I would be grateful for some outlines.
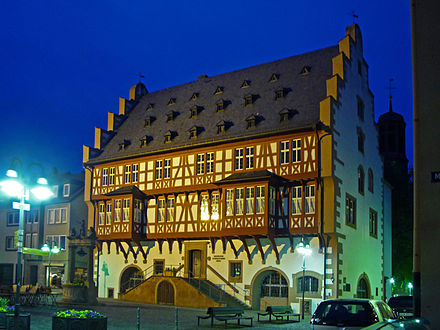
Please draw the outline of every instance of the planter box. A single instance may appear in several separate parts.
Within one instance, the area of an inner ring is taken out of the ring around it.
[[[31,315],[28,313],[20,313],[18,319],[14,316],[16,315],[12,313],[7,313],[6,316],[6,330],[30,330],[30,323]],[[17,325],[16,323],[17,320]]]
[[[107,330],[107,317],[101,318],[91,318],[87,319],[77,318],[66,318],[54,316],[52,318],[52,330]]]

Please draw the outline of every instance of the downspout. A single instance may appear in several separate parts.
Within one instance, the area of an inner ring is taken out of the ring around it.
[[[318,160],[317,158],[318,166],[318,184],[320,187],[320,232],[321,240],[324,246],[323,276],[324,277],[323,290],[323,300],[327,299],[326,298],[326,292],[327,286],[326,281],[327,269],[327,265],[328,245],[330,240],[330,236],[328,236],[326,241],[324,229],[324,184],[323,179],[321,173],[322,170],[321,165],[322,164],[321,157],[321,143],[323,138],[332,134],[329,127],[324,125],[323,128],[326,134],[319,136],[318,129],[317,126],[315,130],[318,141],[317,147],[318,155]]]

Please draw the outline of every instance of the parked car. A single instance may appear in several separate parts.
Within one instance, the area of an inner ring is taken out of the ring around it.
[[[317,308],[311,319],[311,329],[321,329],[326,330],[343,328],[347,330],[352,329],[361,329],[369,326],[375,323],[391,319],[397,319],[398,317],[386,303],[380,300],[358,299],[334,299],[330,300],[326,300],[320,303]]]
[[[414,316],[413,301],[413,297],[411,296],[393,296],[395,297],[391,297],[388,301],[388,304],[395,313],[399,316],[403,318],[411,318]]]
[[[377,330],[381,329],[381,330],[404,329],[430,329],[430,323],[426,319],[420,318],[415,318],[411,319],[407,319],[391,320],[379,322],[372,325],[363,330]]]

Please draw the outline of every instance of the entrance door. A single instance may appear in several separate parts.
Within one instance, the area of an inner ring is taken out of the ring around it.
[[[159,283],[157,290],[157,303],[160,304],[174,305],[174,289],[171,283],[167,281],[163,281]]]
[[[32,285],[36,285],[38,281],[38,266],[36,265],[31,265],[30,268],[30,284]]]
[[[201,257],[201,250],[190,250],[189,257],[189,264],[190,262],[189,269],[189,275],[190,277],[199,278],[201,277],[201,270],[202,266]]]

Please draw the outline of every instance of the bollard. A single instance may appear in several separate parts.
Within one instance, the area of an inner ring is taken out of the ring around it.
[[[138,307],[137,310],[137,330],[140,330],[140,307]]]
[[[175,312],[175,330],[178,330],[178,308],[176,305]]]

